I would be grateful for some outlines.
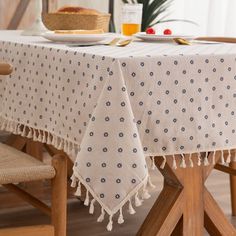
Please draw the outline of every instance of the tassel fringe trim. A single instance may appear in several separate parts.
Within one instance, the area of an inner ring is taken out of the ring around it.
[[[97,217],[97,222],[103,222],[105,218],[105,215],[108,214],[109,216],[107,227],[106,227],[108,231],[112,231],[113,225],[113,217],[117,212],[118,216],[117,223],[120,224],[124,224],[123,207],[124,205],[128,204],[128,213],[132,215],[136,213],[136,212],[133,206],[138,207],[142,205],[144,199],[146,199],[150,198],[150,194],[148,192],[147,188],[148,184],[150,186],[151,181],[149,177],[149,176],[144,179],[142,183],[133,190],[129,197],[125,199],[117,209],[112,212],[103,205],[99,198],[93,192],[90,188],[77,173],[74,168],[74,173],[71,177],[71,186],[77,188],[75,194],[77,196],[81,196],[81,184],[85,185],[86,191],[86,195],[84,203],[84,205],[89,206],[89,212],[90,214],[94,214],[95,208],[95,203],[99,203],[101,207],[101,212],[98,218]],[[92,200],[90,202],[90,196],[92,196]]]
[[[198,152],[197,155],[197,160],[195,165],[200,166],[207,166],[211,164],[215,165],[216,163],[216,154],[220,155],[220,159],[219,162],[224,165],[228,164],[231,162],[236,162],[236,149],[228,149],[226,150],[217,150],[202,152]],[[188,154],[182,154],[168,155],[170,156],[164,155],[162,156],[163,160],[160,165],[159,167],[160,169],[164,169],[167,162],[167,158],[171,158],[172,156],[172,169],[194,167],[193,154],[195,153],[190,153]],[[158,155],[154,156],[151,156],[152,163],[151,169],[157,168],[155,166],[155,157],[158,158],[162,158]],[[150,187],[152,185],[149,178],[148,184],[149,183]],[[210,161],[210,156],[212,156],[211,160]],[[177,163],[178,158],[180,161]]]
[[[0,118],[0,129],[5,131],[10,132],[16,135],[20,135],[27,138],[33,139],[33,141],[38,141],[42,143],[45,143],[49,145],[52,145],[59,150],[62,150],[70,156],[74,158],[76,157],[76,154],[78,149],[78,145],[68,140],[50,133],[46,132],[43,130],[38,129],[26,126],[27,125],[17,123],[17,122],[7,120],[1,117]]]
[[[113,216],[119,211],[118,223],[120,224],[124,223],[123,213],[122,209],[125,204],[128,203],[128,212],[131,214],[135,214],[135,210],[133,206],[138,207],[142,205],[143,200],[150,198],[150,195],[147,189],[147,185],[153,188],[155,187],[151,181],[150,176],[148,176],[131,192],[127,198],[123,200],[118,209],[116,209],[112,212],[107,208],[102,203],[99,198],[95,196],[95,195],[78,174],[74,168],[74,173],[71,178],[71,186],[76,188],[75,196],[81,196],[81,183],[86,187],[86,197],[83,205],[89,206],[89,213],[92,214],[94,213],[94,206],[97,201],[101,207],[101,213],[97,220],[99,222],[103,222],[106,212],[109,216],[109,221],[107,226],[107,230],[111,231],[113,227]],[[34,141],[38,141],[44,143],[55,146],[56,148],[64,151],[70,156],[75,157],[79,147],[78,145],[66,139],[60,137],[54,134],[49,133],[42,130],[26,126],[26,125],[11,121],[5,119],[0,117],[0,129],[10,132],[14,134],[33,139]],[[178,155],[172,155],[172,168],[177,169],[179,164],[180,168],[194,167],[193,152],[188,155],[184,154],[180,154],[180,162],[177,162]],[[210,164],[209,159],[209,152],[213,152],[211,161],[214,165],[216,162],[216,150],[212,150],[214,151],[205,152],[204,157],[199,151],[197,158],[197,164],[198,166],[202,165],[207,166]],[[220,160],[222,164],[226,164],[232,161],[236,161],[236,150],[233,152],[229,149],[225,150],[221,150],[220,156]],[[164,169],[167,162],[167,156],[163,156],[163,160],[160,166],[161,169]],[[152,163],[151,169],[155,169],[155,156],[151,157]],[[90,202],[90,197],[93,199]],[[156,156],[158,159],[158,154]]]

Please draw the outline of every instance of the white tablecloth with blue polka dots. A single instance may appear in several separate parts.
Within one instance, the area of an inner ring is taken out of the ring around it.
[[[79,150],[74,167],[74,178],[87,187],[87,205],[89,201],[89,195],[100,203],[104,210],[111,216],[119,210],[133,196],[141,189],[145,190],[148,174],[145,157],[151,155],[160,156],[231,149],[236,148],[236,45],[230,44],[197,44],[190,46],[180,46],[173,44],[135,42],[124,48],[101,46],[71,48],[61,44],[55,44],[38,37],[25,37],[19,36],[19,32],[12,32],[0,31],[0,59],[12,63],[15,69],[12,75],[0,82],[0,106],[2,122],[9,121],[13,123],[1,125],[4,129],[27,136],[26,132],[10,124],[21,124],[30,128],[33,134],[37,130],[50,134],[51,138],[48,142],[49,137],[39,137],[40,141],[52,143],[57,147],[69,151],[77,146]]]

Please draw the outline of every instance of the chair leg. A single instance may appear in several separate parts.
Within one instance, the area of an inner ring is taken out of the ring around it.
[[[65,156],[58,154],[53,157],[52,164],[56,171],[56,175],[52,182],[52,223],[55,229],[55,236],[66,236],[67,213],[67,161]]]

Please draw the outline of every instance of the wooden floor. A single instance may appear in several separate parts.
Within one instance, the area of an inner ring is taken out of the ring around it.
[[[107,223],[107,219],[102,223],[97,223],[96,220],[100,212],[100,208],[97,207],[93,216],[88,214],[88,208],[84,206],[81,202],[74,198],[71,198],[68,203],[68,236],[130,236],[134,236],[159,193],[162,186],[162,177],[156,170],[151,172],[153,181],[157,187],[156,189],[151,191],[152,195],[151,199],[145,201],[144,205],[138,208],[136,208],[137,212],[135,215],[130,215],[124,211],[125,223],[121,225],[116,224],[115,222],[117,218],[114,218],[114,230],[111,232],[107,232],[105,228]],[[14,208],[11,206],[19,205],[19,201],[12,195],[0,189],[0,227],[18,226],[30,224],[40,224],[49,222],[49,219],[36,210],[32,209],[31,207],[25,206]],[[207,182],[208,188],[223,209],[225,213],[236,227],[236,217],[231,217],[230,212],[229,183],[228,176],[215,170]],[[47,186],[45,191],[40,190],[38,194],[44,198],[49,196]]]

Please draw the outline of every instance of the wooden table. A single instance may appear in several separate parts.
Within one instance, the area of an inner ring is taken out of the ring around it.
[[[139,231],[138,235],[152,236],[153,235],[159,235],[163,236],[168,235],[203,235],[203,231],[204,225],[211,235],[236,235],[236,232],[232,225],[227,221],[224,215],[211,195],[205,187],[204,183],[214,167],[213,163],[207,166],[197,166],[197,155],[193,156],[195,168],[187,168],[185,169],[179,168],[175,170],[171,168],[171,161],[168,157],[166,168],[162,169],[160,167],[162,159],[161,157],[156,159],[156,164],[164,177],[164,188],[144,223]],[[115,48],[116,52],[107,48],[109,50],[105,52],[105,50],[101,52],[100,45],[97,49],[97,54],[94,52],[95,48],[91,49],[94,51],[88,51],[92,48],[84,49],[80,53],[81,58],[84,58],[88,52],[89,57],[82,60],[86,60],[84,66],[89,68],[91,67],[90,62],[94,61],[93,67],[97,69],[96,64],[108,55],[107,64],[103,63],[98,64],[101,66],[105,65],[107,67],[108,65],[113,67],[115,64],[114,70],[110,71],[111,78],[116,78],[108,80],[115,87],[120,86],[125,89],[120,89],[126,96],[124,97],[122,92],[119,97],[121,107],[126,104],[130,104],[129,95],[126,91],[126,85],[124,78],[126,78],[130,83],[130,88],[134,87],[136,82],[140,84],[135,91],[136,94],[142,93],[143,89],[142,89],[144,69],[141,65],[149,64],[146,70],[146,86],[149,88],[153,88],[156,83],[156,79],[151,79],[152,75],[158,74],[159,78],[164,80],[159,82],[166,85],[172,91],[166,90],[161,99],[161,100],[166,101],[167,99],[166,95],[171,94],[176,92],[176,84],[172,83],[176,78],[177,65],[180,66],[178,71],[179,73],[177,84],[181,82],[184,86],[180,88],[178,98],[182,101],[183,94],[187,93],[185,87],[186,80],[185,75],[187,70],[182,70],[182,65],[184,69],[188,59],[189,63],[195,66],[200,66],[196,68],[206,68],[205,64],[209,64],[209,60],[207,55],[212,55],[213,51],[218,55],[214,58],[212,58],[212,63],[222,69],[223,62],[227,63],[227,67],[231,65],[228,69],[224,66],[227,70],[226,77],[230,74],[231,82],[231,88],[235,88],[234,78],[235,74],[234,70],[235,60],[235,56],[228,55],[228,52],[234,52],[236,56],[236,47],[225,44],[225,58],[221,58],[222,50],[218,51],[217,45],[212,46],[214,50],[208,48],[204,48],[204,54],[199,55],[203,50],[202,46],[196,47],[196,51],[185,54],[186,58],[182,53],[181,48],[177,50],[176,46],[171,45],[167,46],[165,50],[161,49],[161,46],[155,47],[151,44],[142,48],[139,43],[135,43],[129,46],[132,50],[123,51],[127,54],[122,55],[125,59],[120,60],[120,51]],[[32,53],[35,59],[36,57],[35,51],[30,51],[36,49],[40,49],[39,57],[36,61],[41,62],[41,67],[37,71],[36,81],[43,80],[42,84],[37,84],[42,92],[42,97],[49,92],[44,91],[44,80],[51,84],[51,79],[46,79],[43,73],[37,73],[44,67],[47,76],[48,69],[45,65],[45,53],[54,57],[51,58],[57,58],[60,56],[62,62],[65,57],[65,62],[68,66],[63,73],[67,71],[73,71],[76,67],[76,69],[69,81],[75,81],[71,78],[77,78],[81,70],[81,69],[71,64],[75,60],[72,60],[73,55],[77,60],[78,54],[71,49],[69,51],[62,45],[52,45],[52,48],[46,47],[44,43],[36,45],[33,47],[29,46],[35,44],[28,38],[19,38],[19,35],[16,37],[20,39],[13,44],[15,37],[13,34],[6,37],[4,42],[9,42],[6,44],[2,42],[2,58],[6,57],[5,52],[11,49],[12,55],[15,53],[13,58],[18,66],[22,67],[21,57],[16,60],[18,54],[20,56],[25,56],[17,53],[26,44],[21,44],[22,41],[30,45],[26,48],[27,53]],[[194,86],[189,86],[188,91],[189,94],[194,94],[197,90],[196,100],[199,98],[198,92],[202,92],[201,97],[205,95],[212,96],[206,100],[215,100],[215,96],[213,93],[209,95],[209,90],[212,87],[206,87],[205,82],[209,72],[212,79],[212,83],[214,82],[217,87],[217,91],[224,87],[215,81],[221,76],[221,73],[217,74],[219,69],[215,69],[215,73],[211,73],[212,69],[211,67],[206,71],[199,69],[198,70],[192,69],[190,78],[194,77],[195,79]],[[35,143],[30,140],[28,140],[17,137],[17,138],[9,141],[9,144],[34,156],[41,158],[42,156],[42,149],[43,145],[39,143]],[[139,106],[143,104],[143,102],[134,104],[137,104],[131,109],[125,110],[126,114],[124,121],[132,121],[125,126],[125,128],[131,127],[134,121],[133,116],[139,118],[140,113]],[[162,128],[154,133],[160,138],[167,137],[166,143],[170,143],[169,137],[175,136],[176,132],[180,127],[179,123],[174,125],[171,118],[165,125],[165,127],[176,127],[169,129],[165,129],[168,134],[167,136],[164,135],[159,137],[162,131]],[[150,119],[149,114],[153,117],[153,121],[161,114],[156,107],[156,100],[153,104],[153,109],[149,111],[145,117],[145,122]],[[119,101],[117,96],[111,97],[104,93],[104,102],[101,103],[106,105],[106,107],[111,105],[110,99],[115,104]],[[195,116],[196,111],[190,109],[189,115],[185,116],[181,115],[177,118],[183,122],[183,126],[185,126],[184,122],[191,122],[190,116]],[[54,78],[60,77],[62,71],[58,71],[58,61],[50,65]],[[213,148],[215,150],[223,149],[235,146],[235,138],[230,132],[226,134],[233,137],[230,138],[231,143],[227,147],[222,144],[221,146]],[[36,69],[26,66],[26,71],[30,71],[28,77],[21,73],[17,74],[19,70],[15,73],[16,78],[31,78],[30,72]],[[178,105],[175,109],[172,103],[172,98],[170,97],[169,107],[175,111],[171,111],[178,116],[180,114]],[[197,135],[200,132],[197,126],[192,128],[192,125],[189,125],[189,134]],[[34,127],[36,133],[43,131],[36,129],[30,114],[23,118],[33,122],[28,124],[29,127]],[[81,113],[86,114],[82,107],[86,106],[81,104],[81,107],[73,107],[72,111],[76,111],[73,116],[77,119],[77,112],[79,109]],[[18,91],[14,89],[21,86],[14,86],[14,83],[9,84],[9,94],[13,94],[13,90],[16,95]],[[202,106],[201,101],[198,101],[195,106],[190,105],[187,99],[186,102],[186,107],[199,107],[198,111],[203,109],[200,107]],[[175,144],[170,144],[170,150],[173,150],[172,153],[180,153],[185,151],[177,150]],[[48,131],[48,124],[50,123],[50,119],[45,121],[41,126],[47,125],[45,132],[53,132],[54,126]],[[96,112],[94,117],[101,114],[106,114],[106,109],[95,109]],[[198,151],[193,147],[198,146],[197,142],[190,145],[186,140],[186,143],[189,150],[193,150]],[[160,153],[160,150],[154,150],[158,146],[155,144],[151,147],[154,151],[151,153],[158,153],[158,155],[165,155],[165,153]],[[154,91],[150,91],[153,97],[161,96],[159,90]],[[35,99],[38,101],[34,101],[34,106],[42,107],[40,99]],[[15,121],[17,119],[19,106],[15,104]],[[104,159],[103,153],[101,150],[100,154],[94,152],[95,158],[101,157]],[[168,116],[166,114],[170,112],[167,109],[161,120],[166,121]],[[186,133],[181,134],[178,138],[181,142],[186,137]],[[210,146],[204,145],[200,150],[212,150]],[[198,86],[197,82],[202,82],[199,86],[206,89],[203,95],[203,89],[196,90]],[[145,58],[145,62],[139,61],[140,56],[144,55],[149,55]],[[86,151],[87,145],[91,143],[86,140],[84,158],[88,155]],[[45,145],[45,148],[50,152],[54,152],[51,146]],[[150,130],[154,130],[156,128],[151,126],[145,131],[148,135]],[[122,69],[123,65],[128,68],[132,68],[133,73],[131,75],[130,70]],[[163,70],[157,69],[164,63],[167,67]],[[205,125],[206,124],[205,117],[201,116],[201,123]],[[23,88],[27,80],[19,80],[19,85],[22,83]],[[219,143],[224,142],[223,138],[216,136],[216,140],[219,140]],[[172,51],[175,52],[171,60],[168,60],[167,53],[170,57]],[[223,105],[218,108],[220,112],[224,112],[225,107]],[[127,152],[126,158],[129,158],[129,154],[132,149],[126,148]],[[152,103],[154,99],[150,98],[146,101],[148,105]],[[96,125],[96,129],[100,128],[104,123],[98,123]],[[78,140],[76,144],[82,143],[79,136],[74,140]],[[203,108],[207,110],[211,109],[211,105],[207,105]],[[148,136],[144,136],[144,131],[141,135],[145,137],[142,141],[148,140]],[[145,178],[139,175],[141,170],[135,173],[141,179]],[[218,117],[217,115],[218,111],[217,110],[211,120]],[[211,126],[205,129],[209,134],[211,131]],[[134,126],[130,133],[136,133],[135,126]],[[94,110],[89,110],[87,114],[94,114]],[[222,94],[228,95],[229,91],[222,91]],[[205,144],[200,135],[199,135],[196,140],[201,140]],[[97,107],[92,102],[88,107]],[[124,145],[131,140],[129,139],[125,139]],[[90,56],[92,56],[93,52],[95,60],[91,60]],[[86,171],[86,163],[81,168]],[[185,113],[187,109],[183,108],[181,112]],[[111,127],[111,131],[117,127],[113,125]],[[102,143],[99,149],[104,151]],[[122,172],[122,178],[128,172]],[[28,97],[28,90],[27,90],[24,97]],[[27,129],[24,127],[21,134],[25,137],[23,130]],[[111,155],[107,155],[107,160],[110,160]],[[72,84],[70,84],[70,90],[74,88]],[[55,107],[52,103],[51,107],[52,111]],[[155,136],[151,136],[150,140],[154,140]],[[136,142],[129,145],[132,146],[136,146]],[[110,143],[111,147],[115,146],[115,143]],[[231,119],[232,126],[234,127],[234,121]],[[163,112],[167,105],[166,103],[163,107]],[[144,109],[140,111],[146,112],[146,105]],[[142,151],[141,142],[137,146],[139,146]],[[112,191],[109,187],[104,190]],[[111,60],[111,56],[115,58],[115,61]],[[13,109],[11,102],[10,101],[9,106]],[[116,176],[121,172],[113,173]],[[29,97],[28,101],[31,105],[31,100]],[[111,177],[109,171],[107,178]],[[154,71],[149,71],[150,66]],[[184,147],[185,143],[179,147],[179,148]],[[212,154],[210,154],[209,159],[212,159]],[[189,80],[190,85],[194,81]],[[66,115],[64,122],[66,123],[67,117]],[[7,122],[14,118],[8,118]],[[176,160],[180,161],[179,155]],[[91,94],[94,94],[95,92],[91,90]],[[39,96],[34,95],[35,98],[39,98]],[[116,117],[120,114],[117,111]],[[87,122],[83,127],[88,126]],[[133,63],[138,66],[133,67]],[[105,67],[103,71],[108,71]],[[234,92],[232,92],[231,96],[234,96]],[[59,99],[58,103],[63,103]],[[56,146],[58,142],[53,142]],[[140,161],[140,166],[144,166]],[[163,55],[164,50],[167,54]],[[63,105],[67,106],[66,101]],[[27,112],[28,107],[24,108]],[[50,52],[55,53],[52,56]],[[217,152],[217,161],[219,158]],[[112,182],[112,188],[115,183]],[[93,149],[88,148],[91,152]],[[82,175],[81,180],[85,177]],[[208,54],[206,54],[207,50],[209,50]],[[155,54],[151,54],[154,50]],[[190,59],[194,56],[194,60]],[[231,101],[230,97],[227,101]],[[108,102],[104,103],[108,98]],[[123,102],[124,98],[127,102]],[[235,107],[234,103],[231,107]],[[7,131],[11,131],[10,127]],[[118,128],[116,132],[120,132]],[[59,144],[63,144],[62,140]],[[167,147],[159,147],[163,149]],[[97,165],[93,166],[97,169]],[[127,188],[123,188],[122,192]],[[93,195],[97,196],[97,192]],[[132,56],[132,61],[129,60]],[[99,97],[102,97],[100,92]],[[48,103],[45,108],[48,108]],[[81,128],[78,125],[77,129]],[[63,137],[63,134],[58,135]],[[58,148],[61,148],[58,143]],[[135,63],[133,61],[136,57]],[[58,86],[56,82],[55,87]],[[57,117],[56,115],[55,120],[56,122]],[[32,114],[35,112],[33,109]],[[138,160],[139,156],[135,159]],[[85,171],[87,176],[88,172]],[[118,187],[114,190],[117,191]],[[170,68],[170,71],[166,70]],[[121,70],[123,74],[120,74]],[[106,76],[106,72],[103,76]],[[134,81],[133,77],[136,77]],[[168,80],[164,79],[168,77]],[[235,92],[235,89],[231,90]],[[8,111],[6,106],[6,112]],[[38,115],[41,115],[40,111]],[[90,140],[89,136],[88,134],[88,139]],[[51,139],[49,143],[52,143]],[[97,160],[96,158],[91,160]],[[126,195],[128,197],[128,191]],[[212,163],[211,160],[208,162]],[[147,174],[146,170],[144,173]],[[162,89],[161,92],[165,90]],[[125,135],[124,137],[129,137]],[[56,137],[56,139],[61,137]],[[144,50],[145,47],[146,53]],[[185,117],[185,120],[182,118]],[[156,123],[157,121],[152,123]]]
[[[164,169],[160,169],[161,162],[161,158],[156,158],[155,164],[164,177],[164,186],[162,191],[140,229],[137,235],[141,236],[165,236],[169,235],[176,236],[199,236],[204,235],[204,226],[211,236],[231,236],[236,235],[236,230],[229,222],[224,214],[210,193],[205,186],[206,181],[213,169],[215,165],[203,166],[197,166],[197,157],[195,154],[192,159],[194,160],[195,168],[184,168],[172,169],[172,159],[167,157],[167,164]],[[220,158],[220,153],[216,153],[216,163]],[[211,163],[213,153],[209,153],[209,162]],[[176,160],[180,160],[182,158],[176,158]]]
[[[155,158],[155,163],[158,169],[162,174],[164,178],[164,186],[162,191],[140,229],[137,235],[142,236],[165,236],[169,235],[176,236],[199,236],[204,235],[204,226],[211,236],[230,236],[236,235],[236,230],[230,223],[210,193],[205,186],[206,181],[213,169],[215,165],[203,166],[197,166],[197,155],[192,155],[195,168],[184,168],[172,169],[172,157],[167,158],[167,162],[165,168],[161,170],[162,158]],[[45,146],[46,150],[52,155],[59,152],[61,152],[53,147],[18,136],[12,135],[7,142],[8,144],[33,156],[42,160],[43,146]],[[213,153],[209,153],[209,162],[212,163],[212,159]],[[220,152],[216,154],[216,163],[220,158]],[[73,165],[71,161],[71,165],[68,169],[71,171]],[[176,157],[177,163],[181,158]]]

